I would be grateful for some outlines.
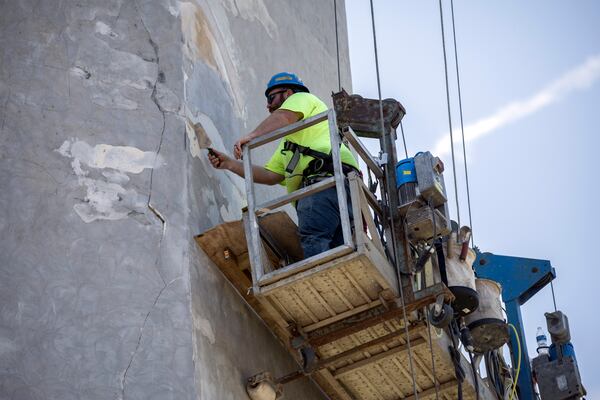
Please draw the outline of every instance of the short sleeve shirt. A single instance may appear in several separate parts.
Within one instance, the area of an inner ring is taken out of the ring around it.
[[[265,166],[266,169],[286,177],[282,183],[286,186],[288,192],[292,192],[296,190],[300,187],[302,180],[302,173],[309,163],[314,157],[302,155],[296,167],[292,173],[287,173],[286,168],[290,161],[293,155],[293,151],[288,151],[282,152],[285,140],[290,141],[317,151],[328,154],[331,152],[331,143],[328,122],[324,121],[289,135],[280,140],[277,149]],[[306,119],[321,113],[327,111],[327,105],[317,97],[310,93],[298,92],[287,98],[279,109],[292,111],[303,115],[302,120]],[[358,163],[346,145],[342,144],[340,151],[342,162],[358,169]]]

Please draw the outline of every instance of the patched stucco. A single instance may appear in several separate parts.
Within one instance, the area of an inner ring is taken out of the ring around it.
[[[165,0],[149,2],[116,0],[101,2],[16,0],[0,4],[0,236],[0,398],[20,400],[51,399],[245,399],[244,384],[247,377],[264,370],[283,375],[296,367],[290,356],[195,243],[192,237],[218,224],[239,218],[246,199],[243,179],[212,168],[206,157],[207,146],[229,153],[235,141],[267,115],[263,91],[270,74],[281,70],[294,69],[325,101],[338,84],[333,25],[333,3],[262,0]],[[324,395],[307,379],[286,386],[286,399],[319,399]],[[346,33],[341,26],[342,81],[349,87]],[[258,190],[259,197],[274,196],[283,189],[265,186]],[[264,163],[273,148],[256,152],[255,161]],[[343,12],[343,2],[338,0],[338,11]]]

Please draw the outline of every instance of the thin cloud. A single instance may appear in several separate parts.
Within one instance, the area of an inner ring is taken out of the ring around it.
[[[571,70],[526,100],[517,100],[506,105],[490,116],[481,119],[464,127],[465,142],[469,143],[491,133],[495,130],[534,113],[560,100],[571,92],[589,88],[600,76],[600,54],[592,57],[582,64]],[[450,140],[447,134],[436,143],[436,155],[442,155],[450,152]],[[453,129],[455,146],[461,143],[460,127]]]

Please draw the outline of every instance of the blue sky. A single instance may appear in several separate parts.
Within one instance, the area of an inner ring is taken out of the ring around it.
[[[454,6],[463,109],[475,244],[482,250],[500,254],[550,260],[558,273],[554,284],[558,308],[568,315],[581,373],[590,398],[600,398],[600,383],[594,380],[600,365],[596,336],[600,334],[600,321],[593,295],[600,283],[600,263],[595,255],[597,227],[600,223],[597,202],[600,198],[595,157],[600,147],[598,123],[600,108],[600,2],[589,0],[562,1],[546,0],[488,2],[455,0]],[[439,6],[437,1],[374,0],[382,96],[399,99],[408,111],[404,123],[409,155],[424,150],[436,151],[444,160],[452,215],[456,217],[450,155]],[[369,0],[346,0],[353,92],[376,99],[377,92]],[[522,308],[530,357],[535,354],[536,326],[545,326],[544,312],[554,310],[549,285]],[[452,123],[455,140],[461,136],[452,41],[450,1],[444,0],[445,28],[451,90]],[[462,147],[459,141],[455,145],[461,222],[468,225],[468,216]],[[398,153],[404,154],[399,141]]]

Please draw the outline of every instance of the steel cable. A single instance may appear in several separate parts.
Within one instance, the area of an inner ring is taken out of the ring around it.
[[[468,171],[466,151],[464,131],[463,116],[462,106],[461,89],[460,80],[458,59],[456,39],[455,21],[454,14],[453,0],[451,0],[452,29],[453,31],[453,39],[455,58],[457,85],[457,90],[459,107],[460,119],[462,142],[464,165],[466,185],[467,201],[468,205],[469,225],[471,229],[471,245],[474,246],[474,241],[472,219],[471,209],[470,194]]]
[[[407,150],[407,148],[404,131],[402,121],[400,121],[400,125],[402,136],[404,149],[405,153],[405,157],[408,159],[409,158]]]
[[[445,41],[444,26],[442,4],[441,0],[439,0],[440,17],[441,25],[442,43],[444,63],[445,78],[447,105],[449,128],[451,153],[452,161],[454,184],[455,195],[457,215],[457,220],[459,227],[461,226],[460,219],[460,214],[458,194],[457,178],[456,171],[453,135],[451,116],[450,99],[448,77],[448,71],[446,50]]]
[[[409,359],[413,389],[415,400],[419,398],[417,389],[413,359],[408,326],[408,319],[406,313],[406,309],[402,283],[401,280],[401,274],[398,263],[396,250],[394,250],[394,256],[400,295],[401,305],[403,312],[403,322]],[[374,49],[376,71],[379,105],[379,109],[382,133],[382,139],[385,135],[385,128],[383,116],[383,104],[382,100],[379,70],[376,35],[373,0],[370,0],[370,4]],[[392,243],[395,249],[397,245],[395,238],[395,233],[393,216],[390,216],[390,220],[392,236]]]
[[[337,7],[337,0],[334,0],[334,18],[336,45],[337,66],[338,82],[338,91],[341,91],[342,86],[341,85],[341,76],[340,63],[339,42],[338,28]]]

